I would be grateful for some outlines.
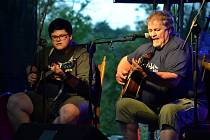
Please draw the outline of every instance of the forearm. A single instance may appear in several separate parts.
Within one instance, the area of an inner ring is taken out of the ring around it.
[[[158,75],[157,73],[153,72],[148,72],[148,74],[144,81],[144,85],[143,86],[144,90],[150,91],[156,93],[168,93],[169,90],[175,87],[176,87],[177,84],[175,82],[175,78],[168,78],[170,79],[165,78],[165,79]]]
[[[119,63],[117,69],[117,71],[119,71],[123,70],[128,72],[130,70],[131,66],[132,65],[128,62],[127,57],[128,56],[126,56],[122,58]]]
[[[181,78],[176,74],[175,73],[167,72],[148,72],[148,75],[146,79],[151,82],[157,85],[163,86],[168,88],[172,88],[177,86]]]
[[[64,82],[69,86],[74,89],[86,89],[84,90],[88,89],[88,82],[82,80],[68,73],[67,73],[65,77]]]
[[[116,75],[116,79],[119,84],[123,85],[124,84],[124,80],[126,79],[130,69],[131,69],[131,64],[128,62],[127,57],[128,56],[126,56],[122,58],[118,65]]]

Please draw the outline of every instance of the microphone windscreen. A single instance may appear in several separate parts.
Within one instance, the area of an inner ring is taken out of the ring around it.
[[[149,33],[143,33],[145,34],[145,38],[150,38],[150,37]]]

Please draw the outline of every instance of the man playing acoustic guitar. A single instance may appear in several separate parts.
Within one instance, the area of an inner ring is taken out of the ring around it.
[[[137,135],[138,123],[148,124],[150,129],[153,127],[159,126],[160,132],[160,140],[178,140],[180,129],[187,125],[192,124],[194,119],[194,105],[193,98],[192,89],[193,82],[192,77],[191,48],[188,46],[182,47],[184,41],[178,37],[175,36],[173,24],[173,17],[166,11],[156,11],[147,18],[147,22],[148,32],[152,43],[143,44],[130,54],[122,58],[117,68],[116,79],[119,84],[123,85],[123,89],[120,97],[116,104],[116,119],[120,124],[125,140],[137,140]],[[202,82],[199,82],[198,103],[198,120],[201,121],[206,119],[208,110],[207,109],[207,101],[205,95],[205,90],[202,86]],[[138,89],[135,91],[131,91],[134,89]]]
[[[50,38],[52,42],[52,47],[47,47],[42,49],[38,54],[36,58],[34,63],[30,66],[28,70],[28,74],[27,79],[30,84],[35,89],[26,93],[21,92],[13,95],[9,98],[7,107],[8,109],[8,114],[9,118],[13,125],[15,130],[18,128],[21,123],[36,122],[42,122],[59,124],[78,123],[86,122],[91,117],[89,113],[89,101],[91,97],[89,93],[94,94],[95,91],[98,94],[101,91],[96,91],[96,70],[93,62],[92,78],[91,85],[89,85],[90,79],[89,71],[90,71],[89,53],[87,52],[87,48],[80,46],[74,44],[72,38],[72,27],[71,23],[64,19],[58,18],[50,23],[48,30]],[[47,66],[45,66],[45,62],[47,62]],[[97,79],[100,80],[100,77]],[[97,85],[100,86],[100,83]],[[100,90],[100,87],[97,88]],[[44,75],[42,74],[44,71]]]

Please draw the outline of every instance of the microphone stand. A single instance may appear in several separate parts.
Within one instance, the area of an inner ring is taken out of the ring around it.
[[[43,61],[43,63],[41,67],[41,75],[40,75],[43,81],[44,85],[43,101],[43,111],[42,109],[43,113],[44,123],[48,122],[47,121],[46,108],[46,74],[45,76],[46,72],[46,69],[48,65],[48,55],[45,54],[47,54],[46,50],[47,46],[47,40],[43,39],[41,39],[41,43],[40,43],[43,49],[43,53],[41,57]]]
[[[72,46],[85,46],[87,49],[88,54],[89,52],[89,67],[90,65],[89,74],[89,113],[92,121],[93,117],[92,102],[91,98],[92,96],[91,97],[92,87],[93,71],[92,67],[93,59],[94,54],[96,50],[96,44],[112,44],[114,42],[120,42],[133,41],[137,38],[142,38],[144,37],[134,36],[127,36],[129,37],[125,37],[122,39],[111,40],[103,41],[95,42],[91,41],[91,43],[81,44],[75,44]],[[98,125],[94,123],[97,123],[93,121],[94,124],[93,124],[96,128],[97,126]]]
[[[46,39],[39,38],[38,43],[39,46],[42,47],[42,53],[39,53],[39,55],[35,57],[38,57],[36,58],[35,58],[38,63],[38,66],[40,71],[40,75],[39,79],[40,77],[39,81],[43,80],[41,81],[43,81],[44,89],[42,94],[43,100],[42,98],[43,109],[42,107],[43,122],[45,123],[47,122],[46,111],[46,86],[45,88],[46,82],[46,69],[48,65],[48,56],[45,54],[47,54],[46,52],[47,44],[48,44]],[[35,88],[34,90],[36,90]]]
[[[198,83],[197,84],[198,76],[198,44],[199,34],[201,30],[200,26],[198,25],[197,20],[200,14],[202,9],[205,2],[205,0],[203,0],[203,1],[199,10],[198,11],[197,15],[195,16],[193,20],[189,31],[184,43],[182,47],[183,50],[189,37],[191,34],[191,40],[193,51],[192,50],[193,55],[192,53],[193,69],[193,84],[194,100],[194,122],[195,128],[198,124],[198,120],[197,107],[197,99]]]
[[[194,99],[194,108],[195,106],[194,115],[194,123],[196,127],[197,125],[198,120],[197,107],[197,98],[198,84],[198,80],[197,82],[198,78],[198,46],[199,34],[201,30],[200,26],[198,24],[193,28],[192,33],[192,40],[193,40],[195,41],[192,41],[193,53],[193,59],[192,57],[193,61],[193,83]]]
[[[90,65],[89,74],[89,114],[91,118],[92,123],[95,123],[93,120],[95,116],[95,112],[93,115],[92,102],[92,93],[91,95],[92,91],[92,87],[93,73],[93,66],[92,68],[93,61],[92,63],[93,57],[94,52],[95,54],[96,48],[96,44],[95,46],[94,42],[92,42],[88,45],[87,46],[87,50],[89,54],[89,67]],[[97,124],[92,124],[95,126],[97,126]]]

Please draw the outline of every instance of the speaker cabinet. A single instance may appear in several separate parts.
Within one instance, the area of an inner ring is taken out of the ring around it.
[[[22,124],[17,131],[14,136],[14,140],[89,140],[87,139],[94,140],[108,140],[99,130],[94,127],[91,126],[79,125],[59,124],[46,124],[28,123],[24,123],[26,124]]]

